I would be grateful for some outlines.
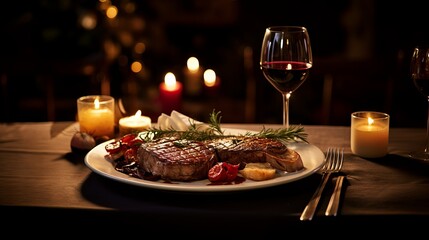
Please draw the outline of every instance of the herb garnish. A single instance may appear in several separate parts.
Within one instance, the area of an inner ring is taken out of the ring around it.
[[[164,137],[175,137],[180,140],[183,139],[197,141],[201,141],[219,139],[234,136],[232,135],[225,135],[220,125],[221,121],[220,111],[216,113],[214,110],[209,116],[209,122],[206,124],[198,124],[193,120],[189,118],[189,125],[188,129],[184,131],[180,131],[172,128],[164,129],[153,127],[143,132],[139,135],[145,142]],[[300,126],[291,126],[288,128],[271,129],[264,126],[260,132],[256,133],[248,132],[240,136],[256,137],[260,137],[280,140],[284,143],[292,141],[296,142],[301,141],[307,142],[307,135],[304,130],[304,127]]]
[[[260,132],[256,133],[247,133],[244,135],[248,136],[261,137],[266,138],[277,139],[284,142],[285,143],[292,141],[296,142],[301,141],[307,142],[308,143],[307,139],[308,135],[304,130],[304,126],[291,126],[288,128],[281,128],[277,129],[267,128],[264,126],[262,130]]]

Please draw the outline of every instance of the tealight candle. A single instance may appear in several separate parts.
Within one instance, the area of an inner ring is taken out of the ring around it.
[[[121,118],[119,121],[119,132],[120,136],[124,136],[124,135],[132,133],[136,133],[149,129],[151,126],[151,120],[149,117],[145,116],[141,116],[141,110],[138,110],[135,115],[127,117]]]
[[[183,88],[181,83],[177,81],[174,74],[170,72],[169,72],[165,75],[164,82],[160,84],[160,99],[162,110],[162,111],[166,113],[170,113],[173,110],[180,110],[181,106],[182,88]]]
[[[115,117],[114,110],[114,98],[110,96],[99,95],[92,95],[78,98],[77,103],[78,116],[78,120],[81,132],[85,132],[95,137],[107,136],[111,138],[114,137],[114,122]]]
[[[382,157],[386,155],[388,151],[389,133],[389,115],[385,113],[375,112],[355,112],[351,114],[351,149],[353,153],[362,157],[371,158],[377,158]]]

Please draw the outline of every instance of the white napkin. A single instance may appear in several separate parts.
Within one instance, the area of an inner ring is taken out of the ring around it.
[[[162,113],[158,118],[158,127],[161,129],[167,129],[171,128],[175,130],[181,131],[185,131],[192,125],[196,125],[197,128],[199,128],[203,129],[208,128],[208,125],[204,123],[191,118],[185,115],[174,110],[173,110],[170,115],[170,116],[166,114]]]

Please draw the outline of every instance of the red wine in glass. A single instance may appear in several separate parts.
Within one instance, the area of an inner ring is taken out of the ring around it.
[[[303,62],[283,61],[275,61],[273,62],[266,62],[262,64],[261,68],[264,75],[267,79],[278,91],[283,92],[291,92],[297,89],[304,82],[307,77],[309,73],[310,69],[307,64]]]

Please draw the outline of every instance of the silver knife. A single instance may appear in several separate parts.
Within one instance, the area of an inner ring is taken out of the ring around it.
[[[336,216],[338,212],[338,208],[340,201],[342,187],[344,179],[344,176],[341,175],[337,177],[335,188],[332,194],[328,205],[325,214],[327,216]]]

